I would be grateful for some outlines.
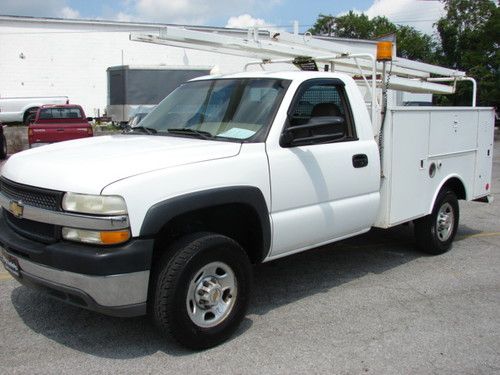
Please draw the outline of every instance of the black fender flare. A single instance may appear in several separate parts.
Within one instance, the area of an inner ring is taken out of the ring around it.
[[[262,246],[260,259],[263,260],[267,255],[270,249],[271,243],[271,225],[269,213],[265,198],[259,188],[251,186],[237,186],[233,187],[224,187],[211,189],[185,194],[157,203],[148,209],[140,231],[140,237],[149,237],[154,236],[161,231],[166,224],[177,216],[201,209],[209,208],[226,204],[244,204],[249,206],[254,209],[259,218],[262,234]]]

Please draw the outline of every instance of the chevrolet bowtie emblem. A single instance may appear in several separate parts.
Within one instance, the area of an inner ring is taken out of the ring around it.
[[[22,218],[23,214],[24,208],[23,204],[21,202],[11,201],[9,207],[9,211],[17,218]]]

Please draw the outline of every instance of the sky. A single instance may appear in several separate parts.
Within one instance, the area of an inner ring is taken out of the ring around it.
[[[437,0],[266,0],[97,0],[0,0],[0,15],[16,15],[42,17],[98,19],[125,21],[138,21],[236,27],[247,27],[255,25],[270,25],[282,28],[291,28],[293,21],[298,20],[301,32],[313,25],[319,14],[341,15],[351,10],[365,13],[370,17],[381,15],[388,17],[393,23],[409,25],[428,34],[433,34],[433,23],[443,15],[443,4]]]

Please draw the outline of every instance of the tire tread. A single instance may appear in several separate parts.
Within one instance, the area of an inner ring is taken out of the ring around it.
[[[203,337],[199,337],[197,341],[189,338],[187,334],[183,334],[182,330],[175,321],[175,316],[179,313],[176,309],[176,288],[187,264],[208,245],[217,240],[222,240],[230,245],[240,249],[248,263],[248,270],[250,270],[249,262],[248,258],[237,242],[225,236],[208,232],[199,232],[184,237],[172,244],[163,255],[156,270],[153,275],[152,281],[155,288],[152,295],[152,304],[150,308],[154,322],[163,334],[169,338],[172,338],[184,345],[193,349],[204,349],[218,344],[223,341],[232,333],[232,329],[223,332],[215,338]],[[244,311],[245,310],[247,300],[243,300]]]

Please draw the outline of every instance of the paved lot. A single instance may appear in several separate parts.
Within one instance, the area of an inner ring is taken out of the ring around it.
[[[496,201],[492,204],[461,203],[462,217],[457,240],[451,252],[437,257],[424,256],[414,250],[411,227],[403,226],[387,231],[373,231],[364,236],[260,266],[255,269],[255,292],[252,306],[241,328],[232,340],[214,349],[193,353],[162,339],[145,318],[121,319],[108,317],[68,306],[19,285],[5,273],[0,273],[0,373],[189,373],[248,374],[267,373],[404,374],[499,374],[500,369],[500,142],[497,141],[493,184]]]

